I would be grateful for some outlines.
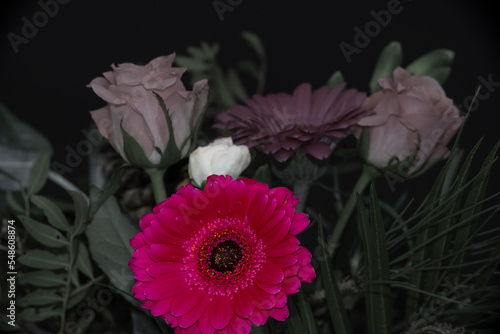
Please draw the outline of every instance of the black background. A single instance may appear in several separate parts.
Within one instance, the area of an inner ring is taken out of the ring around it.
[[[351,63],[347,62],[338,45],[342,42],[354,44],[354,27],[363,27],[373,19],[369,11],[387,9],[387,1],[311,1],[299,0],[279,1],[243,0],[230,11],[225,12],[222,22],[213,6],[213,0],[201,1],[163,1],[73,0],[59,6],[58,12],[25,44],[20,44],[17,54],[8,38],[10,32],[22,35],[23,16],[33,23],[33,16],[42,9],[36,1],[3,1],[0,31],[0,101],[26,122],[37,128],[48,137],[55,149],[53,160],[64,164],[68,146],[73,148],[85,138],[81,132],[92,122],[88,111],[102,107],[104,103],[86,85],[94,78],[109,70],[112,63],[133,62],[146,62],[158,56],[172,53],[185,54],[187,45],[198,45],[202,41],[221,43],[220,61],[230,66],[243,57],[248,50],[240,37],[241,31],[248,30],[257,33],[263,40],[268,55],[268,73],[265,92],[290,92],[302,82],[311,82],[315,88],[325,84],[329,76],[336,70],[341,70],[350,86],[366,92],[377,56],[384,46],[395,40],[402,42],[405,65],[417,57],[436,48],[448,48],[456,52],[452,73],[444,88],[458,106],[469,99],[479,84],[478,76],[500,82],[500,54],[494,6],[475,1],[419,1],[401,0],[402,12],[391,17],[391,22],[381,30],[359,54],[353,54]],[[480,152],[483,156],[499,138],[500,83],[486,99],[480,101],[465,129],[462,146],[469,150],[483,134],[485,141]],[[426,190],[438,168],[434,168],[427,175],[398,186],[395,196],[401,191]],[[83,163],[73,173],[64,175],[75,182],[87,169]],[[498,173],[494,173],[492,183],[498,188]]]

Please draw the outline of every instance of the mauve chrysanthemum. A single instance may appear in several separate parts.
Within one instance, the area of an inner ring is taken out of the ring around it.
[[[144,302],[143,307],[150,310],[154,316],[160,316],[175,328],[177,333],[248,333],[253,325],[263,325],[269,317],[282,321],[288,318],[287,295],[298,292],[302,282],[311,282],[316,275],[311,263],[311,253],[299,243],[296,234],[302,231],[309,223],[307,215],[294,210],[298,200],[289,189],[280,187],[270,189],[267,185],[248,178],[233,179],[229,176],[212,175],[208,179],[203,191],[188,184],[154,208],[153,213],[144,215],[140,222],[141,231],[130,242],[135,251],[129,264],[135,275],[134,296]]]
[[[249,99],[245,100],[246,106],[240,105],[231,105],[228,111],[217,115],[215,127],[234,131],[233,138],[237,144],[244,144],[250,147],[259,146],[264,153],[271,154],[280,162],[286,161],[295,150],[301,150],[318,159],[324,159],[328,157],[335,146],[340,140],[350,134],[350,127],[368,114],[361,106],[367,95],[354,89],[344,90],[345,82],[331,90],[327,85],[313,91],[309,83],[303,83],[297,87],[292,95],[282,93],[263,96],[255,95]]]

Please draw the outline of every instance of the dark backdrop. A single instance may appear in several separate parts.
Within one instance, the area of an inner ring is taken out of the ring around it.
[[[499,139],[500,73],[499,66],[500,54],[494,14],[498,11],[483,2],[471,1],[401,0],[402,12],[391,17],[391,22],[379,32],[359,54],[353,54],[351,63],[347,62],[338,45],[342,42],[353,44],[356,26],[364,29],[365,24],[373,20],[371,12],[387,9],[387,1],[316,1],[294,0],[283,1],[233,0],[232,11],[225,11],[222,21],[215,9],[213,0],[198,1],[164,0],[133,1],[61,0],[57,11],[44,22],[40,3],[53,3],[54,0],[36,1],[3,1],[0,28],[0,101],[17,114],[21,119],[34,126],[46,135],[56,149],[53,160],[64,163],[67,145],[73,148],[85,138],[82,133],[91,120],[88,111],[102,107],[103,103],[86,85],[95,77],[109,70],[112,63],[131,62],[146,62],[157,56],[173,53],[184,54],[187,46],[198,45],[200,41],[221,42],[221,60],[231,64],[243,56],[246,49],[240,37],[241,30],[250,30],[261,36],[266,48],[269,62],[267,82],[265,92],[291,92],[298,84],[308,81],[315,87],[323,85],[334,71],[341,70],[350,86],[366,91],[377,55],[386,44],[396,39],[402,43],[405,65],[416,57],[433,49],[442,47],[454,50],[456,55],[451,75],[445,86],[448,95],[459,105],[469,101],[480,81],[479,77],[495,82],[490,88],[489,96],[480,101],[465,130],[463,145],[468,150],[484,135],[483,154]],[[15,50],[7,34],[12,33],[22,37],[22,30],[27,21],[38,20],[42,27]],[[426,178],[405,183],[405,189],[427,189]],[[68,178],[75,180],[86,172],[86,165],[82,163]],[[492,183],[497,186],[499,178],[494,172]],[[436,174],[436,167],[429,175]]]

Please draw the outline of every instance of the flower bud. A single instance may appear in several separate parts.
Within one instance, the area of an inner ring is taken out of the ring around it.
[[[208,176],[215,174],[220,175],[229,175],[234,178],[237,178],[243,170],[247,168],[251,159],[248,147],[244,145],[233,145],[231,137],[227,137],[215,140],[207,146],[199,147],[190,154],[189,160],[188,171],[191,179],[196,186],[201,187],[206,180]]]

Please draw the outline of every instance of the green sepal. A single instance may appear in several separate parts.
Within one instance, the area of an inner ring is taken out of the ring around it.
[[[450,67],[454,59],[454,53],[452,50],[440,48],[429,52],[421,56],[415,60],[406,67],[407,70],[414,75],[421,75],[430,76],[434,78],[441,84],[445,82],[449,75],[451,71]]]
[[[336,71],[331,75],[327,81],[327,85],[331,88],[330,89],[336,88],[335,87],[344,82],[345,82],[345,80],[341,72],[340,71]]]
[[[133,165],[143,168],[150,168],[154,166],[145,155],[143,149],[133,136],[132,136],[124,129],[122,125],[123,121],[121,121],[120,126],[123,137],[123,144],[124,152],[128,161]]]
[[[400,42],[394,41],[386,46],[382,51],[379,56],[373,72],[371,80],[369,85],[370,87],[370,91],[372,94],[376,92],[382,87],[378,84],[378,80],[383,77],[388,77],[392,78],[392,74],[395,69],[401,64],[403,56],[402,52],[402,48]]]
[[[151,166],[159,169],[167,169],[171,165],[176,163],[180,160],[182,156],[181,151],[178,147],[175,141],[174,131],[173,126],[172,120],[168,112],[169,111],[160,95],[154,92],[153,93],[158,100],[159,104],[165,115],[169,132],[169,139],[166,147],[163,153],[158,148],[154,148],[160,153],[161,157],[160,164],[157,166]]]

